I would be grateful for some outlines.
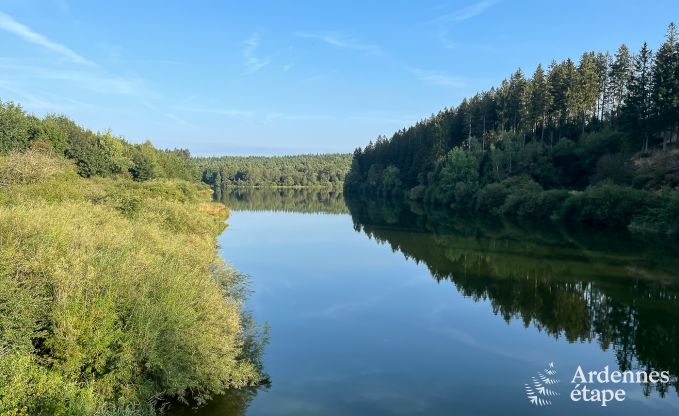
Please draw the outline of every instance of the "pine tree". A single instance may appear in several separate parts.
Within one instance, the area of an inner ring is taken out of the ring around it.
[[[524,96],[524,91],[526,87],[526,80],[520,67],[510,78],[509,82],[508,99],[508,108],[511,119],[511,129],[514,133],[519,126],[521,121],[522,103]]]
[[[558,131],[566,116],[567,112],[567,88],[563,73],[563,64],[560,64],[553,60],[549,68],[547,79],[549,94],[552,98],[549,112],[551,116],[553,125],[556,129],[557,137],[558,140]]]
[[[657,122],[657,126],[663,138],[663,150],[665,150],[669,139],[676,135],[679,116],[679,56],[676,27],[674,23],[670,23],[666,36],[666,40],[659,49],[656,56],[653,74],[653,86],[654,84],[653,97]]]
[[[619,111],[624,103],[624,99],[627,94],[627,88],[632,72],[632,59],[628,47],[624,44],[622,44],[615,54],[615,59],[611,66],[609,77],[610,79],[610,88],[612,99],[612,111],[615,118],[619,115]]]
[[[589,114],[594,114],[599,93],[599,87],[598,66],[595,53],[592,52],[583,54],[579,65],[576,72],[576,85],[574,91],[574,109],[581,120],[581,133],[584,134],[587,118]]]
[[[530,99],[531,103],[530,108],[530,118],[532,122],[541,124],[541,129],[540,138],[543,142],[547,115],[552,102],[552,98],[544,71],[541,65],[538,65],[533,75],[530,85]]]
[[[642,153],[648,151],[650,129],[649,120],[650,122],[653,103],[652,73],[653,67],[653,54],[645,41],[639,53],[634,60],[634,69],[628,90],[628,95],[624,112],[626,121],[634,132],[640,135],[643,139],[641,146]]]
[[[605,121],[607,117],[610,100],[610,78],[609,73],[612,60],[610,53],[606,52],[597,54],[597,67],[599,79],[599,90],[600,94],[598,100],[598,109],[597,113],[600,121]]]
[[[562,75],[563,79],[562,88],[564,89],[565,95],[566,110],[564,115],[565,119],[565,123],[576,119],[579,113],[578,110],[579,109],[578,96],[576,90],[576,68],[574,63],[569,57],[562,65]]]

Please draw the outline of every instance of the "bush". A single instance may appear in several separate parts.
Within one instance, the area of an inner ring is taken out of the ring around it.
[[[623,154],[618,153],[616,154],[606,154],[601,157],[596,164],[596,168],[591,181],[592,183],[605,182],[611,182],[620,185],[627,185],[632,184],[634,168],[629,158]]]
[[[72,167],[57,159],[29,151],[4,157],[0,169],[4,181],[0,201],[0,415],[88,415],[105,412],[118,414],[149,413],[157,400],[193,394],[200,397],[261,381],[260,364],[247,351],[256,351],[248,321],[242,319],[243,276],[223,264],[215,251],[215,235],[224,228],[227,211],[222,205],[211,203],[202,186],[180,181],[158,180],[142,183],[110,178],[84,179],[75,175]],[[48,191],[47,187],[66,190],[64,198],[46,198],[35,190]],[[18,167],[20,162],[31,163],[38,161],[35,173]]]
[[[411,188],[409,192],[408,193],[408,197],[410,200],[419,201],[423,200],[425,195],[426,187],[423,185],[418,185],[412,188]]]
[[[548,219],[554,217],[557,212],[560,211],[562,205],[568,196],[568,191],[562,190],[548,190],[550,191],[530,192],[524,192],[512,194],[507,198],[505,204],[500,208],[501,213],[519,216],[519,217]]]
[[[481,212],[488,212],[494,214],[510,213],[515,212],[514,206],[517,202],[516,198],[522,195],[538,193],[542,191],[542,187],[529,176],[519,176],[511,177],[501,182],[490,184],[480,190],[476,196],[476,209]],[[511,195],[518,195],[513,200],[509,200]]]
[[[510,191],[503,183],[493,183],[484,187],[477,193],[476,200],[476,210],[482,212],[487,212],[495,214],[500,214],[500,209],[504,204],[507,197],[510,193]]]
[[[48,152],[34,149],[30,149],[22,152],[13,153],[1,159],[0,160],[0,187],[4,187],[12,185],[21,185],[37,183],[58,175],[71,172],[70,164],[63,160],[50,155]]]
[[[674,191],[670,191],[663,194],[660,201],[656,206],[637,214],[633,217],[629,226],[630,230],[634,231],[651,232],[672,235],[679,234],[679,192]]]
[[[580,193],[573,195],[566,200],[562,214],[564,218],[568,220],[600,225],[621,226],[626,227],[634,216],[643,212],[658,204],[657,198],[650,192],[609,184],[604,184],[591,187]]]

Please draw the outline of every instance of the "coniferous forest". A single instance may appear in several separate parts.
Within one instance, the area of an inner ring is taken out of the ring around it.
[[[398,131],[389,139],[382,136],[362,149],[355,149],[351,170],[345,182],[345,193],[416,200],[461,210],[528,217],[558,217],[585,223],[601,224],[674,234],[679,228],[679,94],[679,41],[675,24],[670,23],[664,41],[655,51],[645,42],[639,51],[631,51],[624,43],[614,52],[586,52],[577,60],[553,61],[546,67],[540,65],[529,75],[519,68],[499,85],[462,101],[457,107],[445,109],[411,127]]]

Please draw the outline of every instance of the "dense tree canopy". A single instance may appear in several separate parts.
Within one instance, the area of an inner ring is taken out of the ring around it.
[[[616,186],[623,188],[626,196],[632,198],[635,191],[655,191],[644,195],[652,199],[658,197],[658,189],[668,189],[662,196],[675,200],[677,193],[670,190],[679,184],[679,151],[676,147],[679,133],[679,47],[675,25],[670,23],[665,40],[655,55],[645,43],[637,54],[632,54],[624,44],[614,54],[585,52],[577,62],[570,59],[560,62],[553,61],[546,71],[540,64],[529,78],[520,68],[499,85],[463,101],[455,108],[448,108],[408,128],[398,131],[389,140],[381,136],[363,148],[355,149],[350,172],[345,182],[345,192],[394,197],[407,196],[412,199],[459,208],[499,211],[513,192],[531,192],[537,195],[533,206],[542,206],[549,201],[553,209],[540,211],[541,215],[553,214],[573,192],[590,191],[589,187]],[[662,209],[674,204],[667,202],[647,202]],[[601,194],[619,197],[622,192],[612,191]],[[624,215],[627,220],[635,213],[629,212]],[[505,205],[504,212],[513,211]]]
[[[32,146],[50,147],[58,154],[63,155],[75,162],[79,174],[84,177],[97,176],[105,177],[118,176],[129,176],[138,181],[156,178],[176,178],[188,180],[199,179],[199,174],[191,160],[189,152],[183,149],[169,150],[158,150],[148,141],[142,144],[131,144],[121,138],[113,136],[110,132],[96,133],[81,127],[71,120],[63,116],[49,115],[41,119],[25,112],[20,106],[11,102],[0,102],[0,154],[24,150]]]
[[[351,154],[309,154],[307,155],[285,156],[232,156],[199,158],[195,159],[202,172],[203,181],[212,185],[217,189],[232,186],[326,186],[341,185],[349,169],[351,161]]]

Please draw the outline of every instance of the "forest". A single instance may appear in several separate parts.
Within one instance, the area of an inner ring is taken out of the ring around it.
[[[212,185],[215,190],[230,187],[244,186],[259,187],[301,187],[308,186],[341,187],[350,167],[352,158],[351,154],[309,154],[290,156],[231,156],[194,158],[202,174],[202,180],[206,183]]]
[[[675,23],[670,23],[663,43],[654,52],[646,42],[635,54],[624,43],[614,52],[586,52],[578,60],[553,61],[546,69],[540,64],[529,77],[520,68],[498,86],[464,99],[457,107],[445,109],[411,127],[398,131],[389,139],[380,135],[376,141],[354,151],[351,169],[344,183],[345,194],[400,199],[404,198],[466,211],[535,218],[560,218],[578,222],[626,227],[632,230],[673,234],[679,231],[679,45]]]
[[[216,237],[225,229],[229,211],[223,204],[212,201],[212,189],[198,181],[200,176],[186,150],[160,151],[148,143],[133,145],[108,133],[93,133],[60,116],[35,117],[10,102],[0,105],[0,415],[152,415],[170,403],[189,400],[197,403],[229,389],[257,385],[265,381],[259,359],[265,336],[243,308],[247,282],[243,275],[224,263],[217,251]]]

